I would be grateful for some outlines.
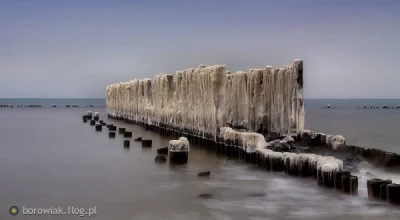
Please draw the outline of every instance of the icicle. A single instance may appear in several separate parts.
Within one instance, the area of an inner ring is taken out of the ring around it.
[[[235,73],[227,72],[224,65],[200,65],[196,68],[179,71],[174,74],[163,74],[155,76],[153,81],[149,79],[136,79],[123,83],[114,83],[106,87],[106,110],[109,115],[116,117],[128,118],[137,121],[157,125],[161,124],[197,135],[216,139],[221,127],[230,124],[235,127],[244,127],[247,131],[267,133],[273,131],[283,133],[298,133],[304,129],[303,80],[303,60],[295,60],[293,64],[277,68],[270,66],[260,69],[251,69],[247,72],[240,71]]]

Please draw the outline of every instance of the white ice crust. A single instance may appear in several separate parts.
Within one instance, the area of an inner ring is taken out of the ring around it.
[[[190,148],[190,146],[189,142],[186,137],[181,137],[177,140],[170,140],[169,143],[169,151],[172,152],[189,152]]]
[[[234,141],[237,146],[249,153],[259,153],[264,157],[283,160],[289,166],[308,166],[324,172],[331,172],[343,169],[343,162],[332,157],[301,153],[287,153],[275,152],[266,148],[268,144],[263,136],[256,131],[273,131],[283,133],[299,133],[303,135],[315,135],[310,131],[304,130],[304,110],[302,76],[303,60],[295,60],[292,64],[278,68],[268,65],[263,68],[253,68],[246,72],[241,71],[233,72],[227,71],[225,65],[206,65],[202,64],[197,67],[178,71],[174,74],[160,74],[155,76],[153,80],[147,78],[143,79],[134,79],[127,82],[114,83],[106,87],[106,109],[108,114],[117,117],[122,117],[157,126],[161,125],[171,128],[176,128],[200,137],[209,136],[215,139],[219,136],[225,141]],[[169,141],[169,151],[189,151],[189,143],[186,138],[182,137],[177,140]],[[333,136],[328,135],[325,142],[334,149],[338,149],[345,145],[345,138],[339,135]],[[227,123],[233,127],[243,126],[247,131],[238,131],[230,127],[226,127]],[[281,141],[289,143],[294,140],[290,138]]]
[[[219,134],[219,129],[227,124],[234,126],[242,126],[251,131],[274,131],[284,133],[301,132],[304,128],[304,117],[303,90],[299,80],[303,76],[299,75],[303,65],[303,60],[295,60],[292,64],[277,68],[270,66],[263,68],[253,68],[246,72],[240,71],[233,73],[227,72],[225,65],[200,65],[196,68],[192,68],[176,72],[175,74],[162,74],[155,76],[153,80],[147,78],[143,79],[134,79],[127,82],[114,83],[106,87],[106,109],[108,114],[117,117],[123,117],[154,125],[165,125],[187,131],[195,135],[215,137]]]

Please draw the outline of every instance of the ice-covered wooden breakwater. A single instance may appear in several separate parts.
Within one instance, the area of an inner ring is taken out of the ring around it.
[[[107,88],[106,109],[109,117],[124,120],[129,123],[138,123],[153,131],[166,135],[176,137],[186,137],[190,143],[195,143],[224,153],[229,156],[239,158],[259,165],[267,170],[276,172],[281,171],[290,175],[309,176],[314,176],[319,185],[339,188],[356,195],[358,188],[358,178],[351,176],[349,172],[343,173],[343,162],[333,157],[310,154],[286,152],[276,152],[268,148],[264,135],[272,132],[279,133],[291,133],[300,134],[304,129],[303,82],[303,60],[295,60],[293,64],[279,68],[269,66],[259,69],[251,69],[247,72],[229,73],[224,65],[202,66],[195,68],[179,71],[175,74],[164,74],[158,75],[153,79],[135,79],[128,82],[111,84]],[[178,144],[183,141],[175,140]],[[332,143],[339,139],[335,138]]]
[[[341,135],[330,135],[322,133],[317,133],[310,130],[302,130],[295,138],[304,142],[308,145],[313,147],[325,145],[335,151],[339,151],[343,154],[351,154],[364,160],[369,162],[375,167],[382,168],[386,171],[395,172],[400,172],[400,155],[395,153],[385,151],[381,149],[375,148],[365,148],[357,146],[352,145],[348,145],[345,138]],[[280,145],[278,141],[268,143],[278,150],[282,150],[284,146]]]
[[[219,146],[224,148],[224,151],[229,151],[228,155],[235,157],[238,157],[248,162],[254,163],[266,170],[273,171],[282,171],[290,175],[306,177],[314,177],[317,181],[318,185],[340,189],[348,193],[357,194],[358,190],[358,177],[350,175],[350,172],[343,172],[343,161],[331,156],[323,156],[314,154],[306,153],[280,152],[274,151],[268,148],[269,143],[266,142],[264,136],[258,133],[252,132],[240,132],[228,127],[222,128],[221,129]],[[288,142],[290,139],[282,140],[280,142]]]
[[[107,86],[106,108],[109,115],[113,117],[126,119],[152,126],[167,127],[204,137],[216,139],[219,132],[219,128],[228,125],[262,133],[267,133],[271,131],[285,133],[296,133],[304,129],[303,83],[303,60],[295,60],[293,64],[279,68],[268,66],[258,69],[251,69],[247,72],[229,73],[224,65],[214,65],[210,66],[202,65],[198,67],[175,72],[176,74],[163,74],[155,76],[154,80],[148,79],[136,79],[122,83],[117,83]]]
[[[228,127],[221,127],[217,140],[204,138],[205,137],[166,127],[149,126],[143,123],[137,123],[132,120],[125,120],[129,123],[133,123],[141,125],[161,135],[177,138],[179,140],[173,140],[169,142],[168,151],[170,162],[186,163],[189,149],[189,142],[194,144],[216,152],[220,154],[224,154],[231,158],[238,159],[257,165],[263,169],[270,172],[283,172],[289,175],[314,178],[317,182],[317,185],[337,189],[342,192],[354,195],[358,194],[358,178],[347,171],[343,171],[343,161],[330,156],[323,156],[315,154],[305,153],[279,152],[268,149],[269,145],[262,134],[250,131],[242,131]],[[110,118],[121,119],[110,115]],[[286,142],[291,140],[280,140]]]

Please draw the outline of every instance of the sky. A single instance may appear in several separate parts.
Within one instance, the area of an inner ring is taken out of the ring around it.
[[[262,0],[137,0],[0,0],[0,98],[105,98],[105,85],[137,78],[152,78],[159,73],[170,73],[204,64],[225,64],[230,71],[246,71],[250,68],[259,68],[269,65],[279,66],[292,63],[294,59],[304,59],[304,98],[400,98],[400,1],[376,0],[297,1],[279,0],[274,1]]]

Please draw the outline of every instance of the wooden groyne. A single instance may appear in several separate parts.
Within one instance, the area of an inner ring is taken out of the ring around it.
[[[345,137],[338,135],[328,135],[321,133],[316,133],[304,129],[303,72],[303,60],[295,60],[292,64],[278,68],[270,66],[257,69],[251,69],[246,72],[240,71],[233,73],[227,71],[225,65],[204,65],[170,74],[157,75],[154,79],[135,79],[127,82],[110,84],[106,89],[106,110],[109,118],[115,119],[142,126],[149,130],[175,139],[186,138],[189,142],[227,156],[257,165],[266,171],[275,172],[284,172],[289,175],[314,178],[318,185],[335,189],[353,195],[358,195],[358,182],[359,178],[344,168],[344,162],[334,156],[354,149],[346,145]],[[314,151],[322,147],[330,150],[332,156],[323,156]],[[398,162],[386,162],[387,166]],[[389,161],[397,161],[396,156]]]
[[[317,185],[322,187],[331,188],[348,195],[358,195],[359,182],[359,178],[349,171],[343,170],[343,161],[331,156],[323,156],[311,153],[300,153],[272,151],[264,147],[275,141],[265,142],[262,141],[264,137],[260,134],[252,132],[252,133],[238,131],[227,127],[220,129],[222,130],[216,141],[211,138],[207,138],[196,135],[171,128],[167,126],[155,126],[132,120],[108,115],[111,119],[122,120],[129,124],[139,125],[162,136],[167,136],[176,139],[184,137],[191,143],[218,154],[226,155],[229,158],[241,160],[247,163],[256,165],[265,171],[275,173],[282,172],[288,175],[315,179]],[[399,205],[400,191],[400,184],[395,184],[390,180],[372,179],[367,181],[368,195],[369,200],[377,200],[386,202],[395,205]],[[180,150],[178,159],[169,157],[171,163],[184,163],[188,161],[188,150]],[[290,143],[292,138],[290,138],[276,139],[281,143]],[[165,152],[163,147],[158,154],[166,153],[170,155],[175,155],[168,151],[170,147],[166,147]],[[297,141],[293,142],[298,144],[301,137],[305,138],[303,134],[293,135]]]
[[[217,153],[226,155],[226,156],[259,166],[263,170],[271,172],[283,172],[288,175],[315,178],[317,185],[329,188],[334,188],[341,192],[353,195],[358,195],[358,177],[353,175],[347,171],[343,171],[343,161],[330,156],[324,156],[307,153],[279,152],[270,150],[265,147],[269,144],[265,140],[263,135],[253,132],[241,132],[228,127],[223,127],[217,139],[203,137],[179,130],[174,129],[167,126],[156,126],[125,118],[108,115],[108,117],[118,120],[123,120],[127,123],[140,125],[147,129],[157,133],[161,135],[182,140],[186,139],[191,143]],[[186,146],[177,140],[169,143],[178,153],[170,154],[173,157],[179,155],[172,160],[179,162],[185,162],[188,160],[187,155],[187,150],[182,150],[181,147],[177,151],[175,146]]]
[[[174,75],[170,74],[157,75],[154,79],[135,79],[125,83],[118,83],[107,86],[106,109],[109,117],[140,125],[157,133],[179,139],[172,142],[170,149],[174,149],[184,140],[220,153],[255,164],[266,170],[274,172],[284,172],[290,175],[315,178],[319,185],[331,188],[335,187],[345,192],[357,195],[358,187],[358,178],[343,172],[343,161],[330,156],[321,156],[316,154],[274,151],[266,140],[270,139],[272,133],[300,134],[304,129],[303,78],[303,60],[295,60],[293,64],[278,68],[270,66],[258,69],[251,69],[247,72],[240,71],[233,73],[226,71],[225,65],[201,65],[196,68],[179,71]],[[291,140],[289,135],[286,140],[279,140],[280,144],[290,144]],[[332,148],[339,148],[335,137],[332,141]]]
[[[308,147],[311,152],[318,153],[318,150],[334,155],[341,156],[347,155],[351,154],[354,158],[358,158],[363,161],[366,161],[372,165],[373,167],[382,169],[387,172],[393,172],[400,173],[400,154],[395,153],[376,148],[365,148],[358,146],[352,145],[348,145],[345,138],[341,135],[329,135],[324,133],[320,133],[314,132],[310,130],[304,130],[298,134],[292,136],[295,141],[298,145],[308,146]],[[281,150],[286,150],[280,145],[276,146],[276,143],[274,148]],[[284,134],[281,134],[274,138],[279,139],[284,139]],[[273,142],[269,142],[270,146],[275,144]]]
[[[257,69],[251,69],[247,72],[239,71],[232,73],[226,70],[225,65],[200,65],[196,68],[192,68],[176,72],[176,74],[162,74],[155,76],[153,80],[147,78],[143,79],[134,79],[127,82],[110,84],[106,89],[106,109],[108,114],[114,117],[133,120],[156,126],[167,125],[172,128],[182,130],[197,135],[209,138],[216,138],[221,127],[228,125],[266,134],[272,131],[283,133],[297,133],[304,129],[303,73],[303,60],[295,60],[292,64],[278,68],[270,66]]]

